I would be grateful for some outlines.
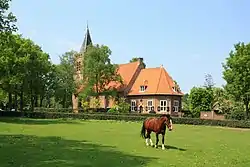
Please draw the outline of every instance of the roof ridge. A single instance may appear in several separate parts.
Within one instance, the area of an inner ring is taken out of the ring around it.
[[[159,88],[160,81],[162,73],[162,68],[160,68],[160,74],[159,79],[157,85],[156,92],[154,93],[157,93]]]
[[[169,87],[173,94],[173,91],[169,81],[167,78],[168,78],[166,75],[170,76],[168,77],[171,79],[172,79],[170,75],[169,75],[165,69],[164,68],[165,74],[165,79],[166,79]]]
[[[131,62],[120,64],[117,65],[125,65],[129,64],[138,63],[138,61],[134,61],[136,62]]]

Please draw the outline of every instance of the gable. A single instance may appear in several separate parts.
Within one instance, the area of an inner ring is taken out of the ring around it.
[[[115,88],[119,90],[120,91],[122,91],[124,89],[131,83],[132,79],[140,65],[140,62],[138,61],[135,62],[123,64],[120,64],[118,67],[118,75],[119,73],[121,77],[123,82],[122,84],[117,82],[110,82],[108,86],[110,88]]]
[[[173,88],[175,87],[175,84],[173,79],[172,78],[163,67],[160,67],[156,68],[149,68],[141,70],[141,71],[131,89],[128,95],[174,95],[182,95],[182,92],[175,91]],[[141,91],[140,88],[141,86],[145,86],[146,90],[145,91]]]

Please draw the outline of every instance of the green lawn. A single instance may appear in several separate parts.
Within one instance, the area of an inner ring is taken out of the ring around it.
[[[240,167],[250,167],[250,130],[228,129],[216,127],[191,126],[185,125],[174,125],[174,131],[166,133],[166,144],[168,149],[163,150],[145,146],[145,141],[140,136],[141,123],[133,123],[109,121],[74,121],[52,120],[22,120],[0,119],[0,167],[38,167],[91,167],[137,167],[141,166],[158,167],[166,166],[171,167],[231,167],[235,166]],[[155,141],[155,136],[153,133],[153,141]]]

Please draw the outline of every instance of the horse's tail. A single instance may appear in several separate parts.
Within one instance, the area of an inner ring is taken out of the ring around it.
[[[146,138],[146,131],[145,126],[145,122],[144,120],[141,130],[141,137]]]

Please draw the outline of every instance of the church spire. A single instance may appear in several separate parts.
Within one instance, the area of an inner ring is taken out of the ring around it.
[[[89,28],[88,25],[88,21],[87,24],[87,30],[85,35],[84,40],[80,49],[80,53],[84,53],[85,52],[88,45],[92,44],[92,40],[90,34]]]

